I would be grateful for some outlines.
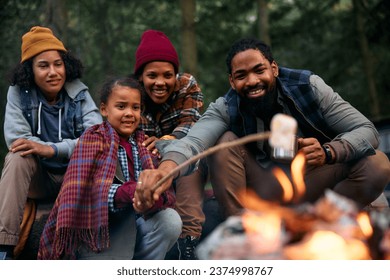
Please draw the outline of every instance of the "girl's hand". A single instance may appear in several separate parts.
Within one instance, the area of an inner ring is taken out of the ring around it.
[[[158,169],[147,169],[142,171],[138,179],[136,190],[134,196],[134,204],[136,204],[135,209],[149,209],[154,205],[155,201],[159,200],[160,195],[171,187],[173,180],[173,178],[177,176],[177,174],[173,174],[173,176],[168,178],[163,184],[156,189],[153,188],[157,183],[160,180],[170,173],[178,164],[168,160],[161,163]]]
[[[147,207],[147,205],[143,203],[139,203],[139,201],[135,198],[133,198],[133,208],[137,213],[141,214],[145,212],[151,208],[152,207]]]

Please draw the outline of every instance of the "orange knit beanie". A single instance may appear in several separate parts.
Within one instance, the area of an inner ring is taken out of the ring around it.
[[[23,35],[22,39],[21,54],[21,63],[22,63],[30,58],[35,56],[40,53],[49,50],[58,50],[66,52],[67,51],[61,41],[53,35],[53,32],[49,28],[37,26],[35,26],[30,29],[30,31]]]

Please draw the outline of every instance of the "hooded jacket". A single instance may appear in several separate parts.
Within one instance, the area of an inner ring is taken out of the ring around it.
[[[39,123],[40,119],[39,110],[40,105],[38,100],[36,88],[32,89],[23,90],[18,86],[10,86],[8,90],[4,126],[4,136],[8,148],[16,139],[23,138],[43,144],[50,145],[55,149],[57,157],[65,158],[69,159],[77,142],[78,137],[82,134],[85,129],[91,126],[102,122],[102,118],[93,100],[88,91],[88,87],[78,79],[65,83],[64,87],[66,92],[69,97],[64,105],[64,112],[67,125],[73,132],[73,138],[62,139],[60,134],[59,139],[56,143],[42,141],[39,134]]]

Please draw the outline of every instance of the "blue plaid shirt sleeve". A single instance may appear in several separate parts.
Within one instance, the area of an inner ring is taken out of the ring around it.
[[[115,207],[114,199],[115,195],[115,194],[117,190],[121,185],[122,184],[112,184],[109,190],[108,195],[108,203],[109,211],[114,213],[120,211],[121,209]]]
[[[114,200],[116,192],[118,189],[122,184],[118,184],[114,183],[116,184],[112,184],[109,190],[108,197],[108,203],[109,211],[114,213],[117,212],[121,211],[121,209],[115,207],[115,200]],[[118,160],[125,177],[127,181],[129,177],[129,173],[127,169],[127,164],[126,153],[123,147],[119,145],[118,150]]]
[[[134,168],[135,180],[137,180],[142,169],[139,154],[137,147],[136,141],[133,137],[129,137],[129,141],[132,145],[132,150],[134,161]],[[128,163],[125,149],[121,146],[119,146],[118,149],[118,160],[122,170],[124,176],[126,181],[130,180],[130,175],[127,167]],[[108,203],[109,211],[115,213],[120,211],[124,209],[116,208],[115,205],[115,196],[116,192],[118,189],[122,184],[112,184],[109,190],[108,197]]]

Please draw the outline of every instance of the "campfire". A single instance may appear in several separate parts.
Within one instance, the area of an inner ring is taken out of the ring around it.
[[[294,259],[329,259],[333,260],[350,259],[364,260],[371,259],[390,259],[390,209],[359,211],[354,202],[328,189],[322,198],[313,204],[299,202],[305,192],[304,176],[305,162],[304,156],[298,153],[293,159],[291,165],[292,183],[282,169],[274,169],[273,172],[283,189],[283,205],[267,201],[261,200],[255,193],[248,190],[240,195],[245,211],[239,216],[230,217],[213,231],[197,248],[197,254],[200,259]],[[268,139],[271,147],[287,151],[291,151],[297,128],[296,120],[287,115],[276,114],[271,121],[271,132],[264,132],[245,136],[236,140],[214,146],[192,157],[173,169],[155,184],[154,190],[185,167],[220,150],[239,145],[244,145],[250,142]]]
[[[276,168],[273,172],[284,190],[284,206],[277,203],[261,200],[255,193],[248,190],[240,196],[246,210],[241,215],[230,217],[213,231],[198,247],[197,254],[200,259],[255,259],[308,260],[353,260],[390,259],[390,213],[388,209],[365,211],[359,211],[354,202],[330,190],[326,191],[323,197],[314,203],[298,203],[305,191],[305,186],[303,178],[305,163],[304,155],[297,154],[291,165],[292,175],[292,183],[282,170]]]

